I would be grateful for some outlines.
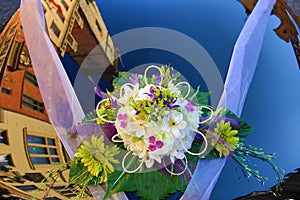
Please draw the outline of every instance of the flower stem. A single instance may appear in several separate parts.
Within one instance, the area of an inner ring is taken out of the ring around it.
[[[124,175],[124,174],[127,172],[123,171],[113,184],[113,189],[116,185]],[[127,163],[126,168],[130,167],[130,166],[133,162],[134,161],[134,157],[132,157],[128,164]]]

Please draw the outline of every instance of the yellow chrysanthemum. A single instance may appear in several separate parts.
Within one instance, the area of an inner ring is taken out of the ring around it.
[[[116,164],[120,162],[118,160],[114,158],[119,152],[119,148],[115,145],[113,146],[104,144],[104,136],[96,137],[97,136],[92,136],[91,141],[91,143],[85,141],[78,149],[75,156],[81,160],[81,161],[87,169],[92,175],[97,177],[100,176],[100,182],[106,182],[108,174],[110,174],[114,172],[114,168],[112,164]]]
[[[225,124],[224,120],[221,120],[216,126],[216,128],[214,128],[214,132],[218,134],[220,136],[228,143],[234,148],[237,143],[238,145],[239,139],[238,137],[234,137],[238,134],[238,131],[236,130],[231,130],[230,122],[226,122]]]

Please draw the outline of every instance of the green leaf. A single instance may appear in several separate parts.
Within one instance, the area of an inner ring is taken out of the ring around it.
[[[104,197],[104,199],[106,199],[113,194],[120,192],[127,191],[134,191],[136,190],[134,181],[132,175],[134,174],[130,174],[119,171],[115,171],[115,172],[108,176],[107,186],[106,193]]]
[[[96,119],[97,117],[96,110],[92,111],[91,112],[86,114],[84,120],[83,118],[82,123],[87,123],[92,122],[96,123],[97,122]]]
[[[82,178],[79,177],[79,174],[85,174],[87,170],[85,168],[82,163],[81,163],[79,159],[74,158],[74,159],[70,166],[71,167],[69,173],[69,178],[68,180],[69,184],[80,183],[82,182]]]
[[[98,177],[93,176],[81,162],[80,159],[75,157],[70,166],[71,167],[70,169],[68,183],[69,185],[73,184],[77,184],[81,186],[85,186],[85,187],[89,185],[98,185],[100,182],[100,176]]]
[[[209,103],[210,94],[212,93],[208,92],[201,92],[200,90],[200,86],[198,86],[197,89],[195,89],[191,88],[191,92],[190,94],[191,96],[189,97],[192,102],[197,105],[208,105]]]
[[[137,191],[137,196],[141,197],[146,200],[155,200],[162,199],[166,198],[169,194],[175,193],[177,190],[181,191],[185,190],[186,186],[181,179],[177,176],[168,177],[158,171],[154,171],[150,172],[129,174],[130,173],[124,173],[117,171],[109,176],[108,180],[108,184],[106,194],[104,199],[107,199],[111,195],[118,192],[127,191]]]

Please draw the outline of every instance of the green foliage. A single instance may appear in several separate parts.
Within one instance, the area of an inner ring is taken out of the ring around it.
[[[180,178],[181,177],[175,176],[169,177],[165,175],[158,171],[147,172],[143,173],[136,173],[132,174],[116,171],[108,177],[107,188],[105,199],[111,195],[118,192],[127,191],[137,191],[137,196],[141,197],[146,200],[154,200],[163,199],[170,195],[170,194],[174,193],[178,190],[180,191],[184,191],[186,186]]]
[[[96,110],[95,110],[91,112],[86,114],[84,120],[83,118],[82,123],[91,123],[92,122],[96,123],[96,117],[97,119]]]
[[[196,90],[191,88],[191,93],[189,94],[193,95],[188,98],[188,99],[194,103],[196,105],[208,105],[209,103],[209,98],[211,93],[209,92],[201,92],[200,90],[200,86],[198,86]]]
[[[256,168],[255,170],[255,166],[249,166],[251,161],[250,162],[250,157],[258,159],[266,162],[272,167],[275,172],[277,176],[277,184],[275,188],[275,191],[270,191],[275,195],[273,196],[278,196],[281,190],[280,184],[282,183],[284,177],[283,173],[285,172],[275,164],[273,160],[275,156],[275,154],[265,154],[262,149],[250,146],[245,146],[244,144],[240,144],[232,154],[233,157],[237,163],[241,166],[244,171],[245,174],[248,178],[252,176],[254,177],[263,184],[269,179],[267,178],[262,176]]]
[[[76,157],[75,157],[70,166],[69,178],[68,183],[69,185],[74,184],[78,185],[82,187],[86,187],[89,185],[97,185],[101,183],[101,176],[97,177],[92,175],[80,160],[80,158]]]
[[[92,136],[90,143],[86,141],[79,147],[76,153],[73,162],[72,160],[70,165],[69,180],[69,185],[74,184],[79,185],[81,188],[79,192],[78,197],[83,197],[83,196],[88,185],[98,185],[102,183],[107,181],[108,175],[114,172],[114,168],[112,164],[116,164],[119,162],[113,157],[119,154],[119,148],[115,145],[104,145],[104,137],[103,135],[99,137]]]

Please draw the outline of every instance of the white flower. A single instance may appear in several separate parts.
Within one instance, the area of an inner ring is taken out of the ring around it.
[[[144,141],[144,140],[140,138],[134,137],[130,134],[120,134],[120,136],[124,143],[124,145],[127,149],[128,150],[133,152],[133,154],[139,156],[139,158],[143,158],[146,154],[147,149],[147,145]]]
[[[158,161],[156,162],[161,163],[161,160],[160,153],[151,152],[153,153],[149,153],[149,158],[145,160],[146,167],[149,168],[153,166],[154,162],[154,161]]]
[[[147,126],[148,126],[146,122],[141,120],[136,120],[138,121],[129,122],[128,125],[129,130],[135,132],[137,137],[140,137],[145,135],[146,131],[147,130],[145,130]]]
[[[180,97],[181,95],[181,91],[176,87],[177,86],[173,84],[175,83],[169,82],[168,85],[168,87],[166,88],[171,89],[169,90],[175,93],[177,97]]]
[[[184,129],[187,125],[187,122],[183,120],[183,116],[180,112],[173,110],[171,110],[169,114],[165,117],[163,119],[163,128],[162,130],[166,132],[170,132],[177,138],[181,138],[183,137],[180,132],[180,130]]]
[[[134,100],[151,100],[150,95],[149,97],[150,92],[150,88],[153,87],[159,87],[152,84],[149,84],[147,85],[143,88],[140,88]]]
[[[124,89],[120,91],[122,93],[122,97],[118,99],[119,102],[125,105],[132,100],[133,97],[135,96],[139,89],[139,85],[137,82],[135,85],[129,84],[124,86]]]
[[[195,106],[195,110],[191,111],[192,110],[188,111],[186,108],[186,106],[190,103],[186,100],[184,100],[181,105],[179,106],[183,108],[182,110],[183,118],[186,119],[186,120],[190,126],[190,129],[197,129],[197,128],[199,125],[199,120],[200,116],[198,111]]]
[[[176,150],[172,152],[170,156],[170,159],[173,164],[174,164],[175,160],[175,158],[182,159],[185,157],[184,153],[180,151],[176,151]]]

